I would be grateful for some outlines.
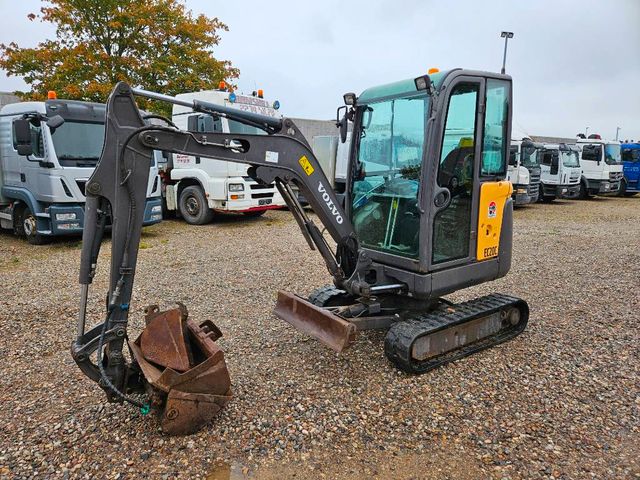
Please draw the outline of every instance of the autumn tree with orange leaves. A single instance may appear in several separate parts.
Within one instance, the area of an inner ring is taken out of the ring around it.
[[[28,19],[53,23],[56,27],[56,39],[43,41],[35,48],[20,48],[16,43],[0,44],[0,66],[10,75],[22,77],[32,90],[21,95],[26,99],[45,99],[48,90],[55,90],[61,98],[104,102],[116,82],[124,80],[132,85],[170,95],[216,87],[221,80],[229,81],[238,77],[239,72],[229,61],[216,59],[213,51],[221,39],[217,32],[229,30],[227,26],[217,18],[209,18],[202,14],[195,16],[180,0],[46,0],[39,14],[29,14]]]

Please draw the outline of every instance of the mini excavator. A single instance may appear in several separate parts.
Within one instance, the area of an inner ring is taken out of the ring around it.
[[[210,320],[198,324],[189,318],[185,305],[162,312],[155,304],[146,308],[146,326],[135,341],[128,338],[127,325],[141,231],[147,180],[154,150],[248,164],[248,175],[258,183],[276,185],[311,249],[319,251],[334,282],[313,292],[307,299],[279,291],[274,314],[338,352],[348,347],[362,329],[387,329],[383,350],[390,362],[402,371],[419,374],[513,338],[524,330],[530,314],[525,300],[494,293],[457,305],[443,298],[447,294],[502,277],[510,270],[512,251],[512,185],[505,179],[511,134],[512,84],[510,76],[455,68],[368,89],[359,96],[348,92],[335,117],[342,143],[352,129],[346,191],[335,193],[304,136],[290,118],[277,118],[197,100],[191,102],[117,83],[107,102],[105,143],[99,163],[86,185],[86,205],[80,273],[81,297],[77,336],[71,354],[83,372],[101,386],[110,401],[126,401],[159,415],[162,430],[170,434],[188,434],[204,426],[231,399],[231,384],[222,351],[215,343],[222,333]],[[186,106],[198,114],[254,126],[256,134],[182,131],[170,122],[151,125],[136,105],[135,96]],[[110,283],[103,322],[86,331],[87,292],[94,276],[103,234],[108,226],[112,229]],[[304,197],[324,228],[320,229],[299,202],[295,187]]]

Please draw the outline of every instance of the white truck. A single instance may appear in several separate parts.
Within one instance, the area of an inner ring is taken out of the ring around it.
[[[541,169],[537,153],[543,146],[539,143],[534,143],[530,138],[524,138],[521,140],[512,140],[511,144],[509,162],[507,172],[507,180],[511,182],[513,186],[513,199],[516,206],[524,205],[538,201],[540,185]]]
[[[582,174],[580,186],[580,198],[586,199],[594,195],[611,194],[618,194],[623,176],[623,167],[621,155],[621,144],[617,141],[604,141],[599,134],[593,134],[586,138],[581,133],[577,139],[577,145],[580,150],[580,164],[582,168]]]
[[[168,159],[161,169],[162,187],[166,211],[179,213],[189,224],[200,225],[209,223],[216,213],[239,213],[249,216],[260,216],[270,209],[282,208],[285,204],[274,184],[264,185],[255,182],[247,173],[248,165],[178,154],[164,156]],[[174,104],[172,115],[172,122],[181,129],[202,133],[213,132],[255,134],[265,134],[262,130],[225,118],[194,112],[190,108]],[[260,89],[253,95],[242,95],[227,91],[225,86],[221,84],[220,89],[179,94],[176,97],[182,100],[199,100],[225,106],[276,117],[279,101],[271,103],[264,99]]]
[[[17,235],[26,237],[29,243],[42,244],[52,237],[82,233],[84,219],[85,185],[99,159],[103,147],[105,130],[105,104],[59,99],[51,92],[47,101],[13,103],[5,106],[0,111],[0,227],[11,230]],[[161,188],[157,165],[153,161],[148,182],[144,219],[144,225],[150,225],[162,221]]]
[[[541,185],[540,200],[544,202],[549,202],[555,199],[567,198],[570,199],[578,197],[580,190],[581,168],[579,158],[579,149],[574,145],[562,144],[544,144],[544,146],[539,152],[541,171]]]

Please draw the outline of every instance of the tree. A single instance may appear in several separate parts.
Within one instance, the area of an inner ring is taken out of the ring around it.
[[[238,77],[239,71],[228,61],[215,59],[213,49],[220,42],[219,31],[227,31],[228,27],[217,18],[209,18],[201,14],[196,16],[179,0],[46,0],[38,15],[31,13],[28,17],[31,21],[39,19],[56,25],[56,40],[46,40],[34,48],[20,48],[16,43],[0,44],[0,65],[9,75],[22,76],[32,90],[21,94],[25,99],[45,99],[48,90],[55,90],[61,98],[104,102],[116,82],[123,80],[135,86],[171,95],[187,91],[215,88],[221,80],[228,81]],[[167,105],[156,105],[155,110],[167,113]],[[142,103],[143,107],[154,109],[152,105]]]

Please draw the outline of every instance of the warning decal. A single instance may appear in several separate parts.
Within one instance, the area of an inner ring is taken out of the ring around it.
[[[497,213],[497,206],[495,201],[491,201],[489,204],[488,209],[488,217],[491,218],[495,218]]]
[[[306,156],[303,155],[299,160],[299,164],[300,164],[307,175],[308,176],[309,176],[314,172],[314,168],[313,167],[309,161]]]

